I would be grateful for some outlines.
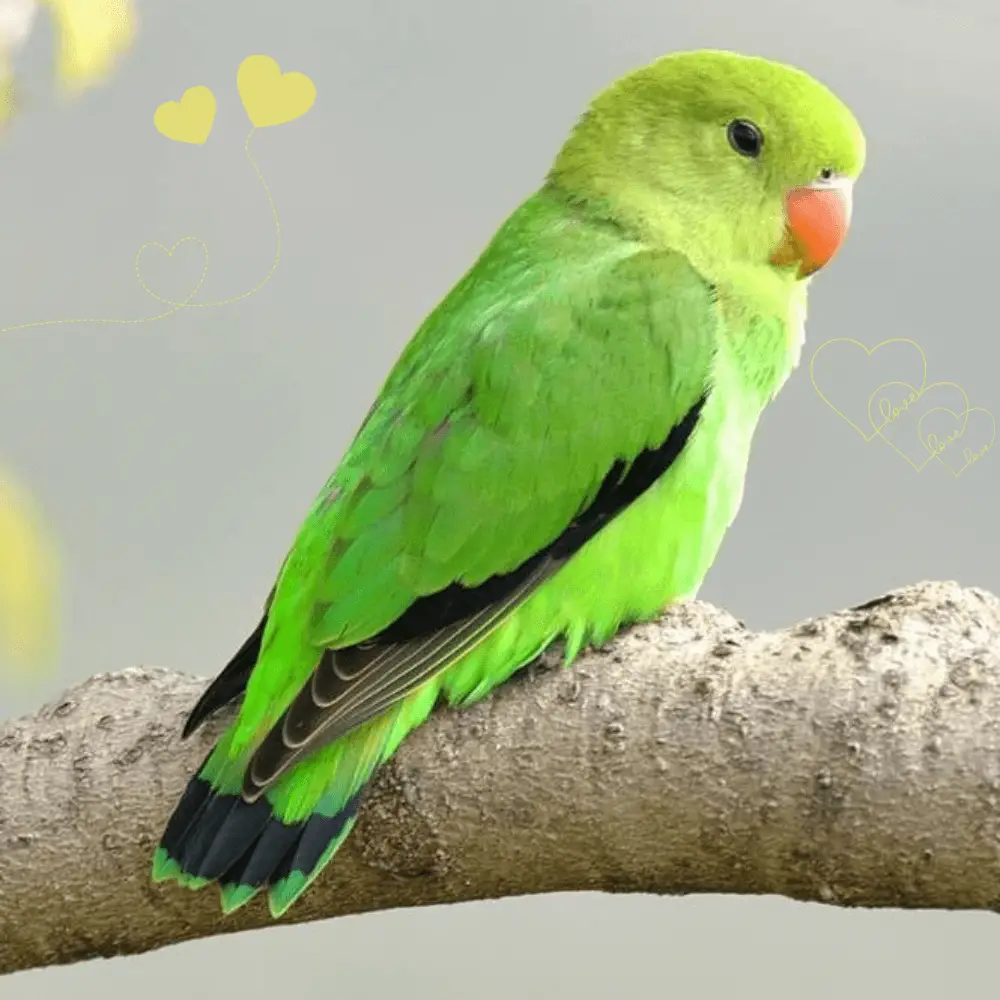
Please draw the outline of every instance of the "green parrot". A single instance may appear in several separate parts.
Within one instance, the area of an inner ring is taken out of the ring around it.
[[[800,360],[808,278],[835,255],[849,228],[852,186],[865,164],[865,139],[853,114],[832,92],[803,71],[765,59],[712,50],[674,53],[621,78],[592,102],[559,152],[543,184],[506,220],[477,261],[421,325],[392,370],[347,452],[304,520],[253,633],[191,711],[185,737],[220,707],[242,700],[235,719],[193,777],[169,821],[153,861],[153,879],[198,888],[217,882],[227,914],[265,890],[273,916],[283,915],[330,861],[352,830],[362,788],[441,699],[454,707],[478,701],[561,638],[568,666],[586,644],[603,644],[624,624],[654,618],[669,604],[695,596],[740,505],[751,440],[758,418]]]

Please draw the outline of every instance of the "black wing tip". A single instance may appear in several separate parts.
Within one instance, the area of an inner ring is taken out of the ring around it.
[[[182,730],[181,739],[187,739],[216,711],[240,699],[244,693],[251,674],[259,658],[267,617],[266,613],[219,675],[210,682],[188,715]]]
[[[223,679],[221,675],[217,679],[211,682],[188,714],[181,732],[181,739],[186,740],[218,711],[241,698],[245,687],[245,681],[238,690],[220,690],[219,681]]]
[[[890,604],[895,600],[895,594],[885,594],[851,607],[847,610],[858,612],[876,609],[885,605]]]
[[[214,709],[210,708],[206,709],[205,704],[212,689],[211,682],[209,686],[189,713],[186,719],[181,732],[181,740],[187,740],[213,713]]]

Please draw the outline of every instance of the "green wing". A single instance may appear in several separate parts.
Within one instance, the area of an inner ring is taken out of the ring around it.
[[[519,281],[504,282],[514,293],[492,296],[488,257],[471,294],[462,283],[423,327],[396,366],[348,453],[307,520],[279,581],[271,615],[275,647],[282,630],[306,629],[313,646],[328,650],[306,676],[293,677],[265,652],[249,687],[241,725],[270,728],[251,761],[243,791],[255,798],[298,760],[378,715],[459,658],[499,624],[574,551],[565,540],[607,480],[621,481],[637,457],[662,445],[705,395],[715,340],[716,316],[712,291],[681,256],[642,251],[573,267],[538,269]]]

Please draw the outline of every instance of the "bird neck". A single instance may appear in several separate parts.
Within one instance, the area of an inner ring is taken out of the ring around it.
[[[703,277],[714,283],[721,276],[740,271],[767,285],[770,294],[780,293],[787,299],[795,282],[786,271],[781,272],[769,263],[770,250],[779,240],[783,225],[781,206],[759,206],[759,211],[732,212],[691,197],[682,177],[672,186],[658,178],[656,184],[633,181],[624,184],[612,173],[605,174],[591,162],[569,168],[558,161],[546,180],[545,189],[574,206],[579,213],[593,220],[613,224],[625,235],[648,246],[682,253]]]

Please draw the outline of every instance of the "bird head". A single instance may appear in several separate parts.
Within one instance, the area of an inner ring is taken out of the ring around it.
[[[673,53],[620,79],[594,100],[556,158],[549,182],[644,238],[685,252],[697,263],[716,265],[733,262],[769,266],[794,279],[808,277],[831,260],[844,241],[850,224],[853,186],[865,163],[865,138],[855,116],[834,93],[802,70],[766,59],[713,50]]]

